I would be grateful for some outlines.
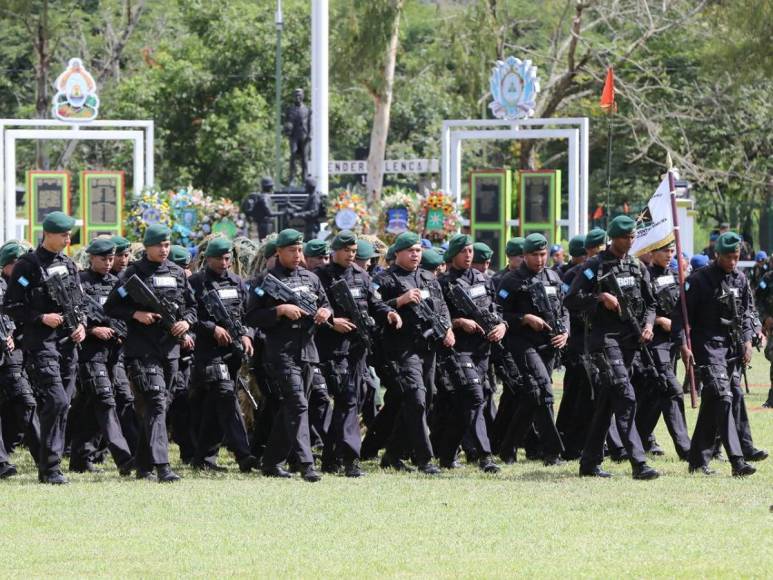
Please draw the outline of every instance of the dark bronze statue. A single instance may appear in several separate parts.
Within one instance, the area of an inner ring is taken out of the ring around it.
[[[300,161],[301,169],[301,177],[305,178],[307,174],[307,166],[308,146],[310,142],[311,128],[311,110],[304,105],[304,93],[302,89],[295,89],[294,94],[294,104],[285,111],[284,133],[289,137],[290,148],[289,184],[295,184],[296,168],[296,160]]]

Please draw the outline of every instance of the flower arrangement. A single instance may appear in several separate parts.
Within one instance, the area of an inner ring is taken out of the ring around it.
[[[331,230],[335,233],[344,229],[349,229],[357,233],[362,233],[368,229],[371,218],[366,200],[362,195],[345,189],[339,192],[330,194],[328,204],[328,224]]]
[[[171,211],[167,192],[146,190],[138,197],[130,200],[127,208],[126,233],[130,240],[141,241],[148,226],[157,223],[161,223],[169,226],[171,222]]]
[[[141,240],[148,225],[155,223],[163,223],[172,229],[172,242],[192,249],[211,233],[221,233],[231,238],[244,234],[246,225],[240,213],[239,206],[229,199],[209,197],[200,190],[188,186],[164,192],[150,190],[143,193],[140,197],[130,201],[127,210],[126,234],[131,240]]]
[[[451,196],[441,191],[426,192],[421,200],[418,218],[418,223],[422,231],[422,236],[436,242],[442,242],[452,235],[458,232],[461,225],[461,217]]]
[[[379,237],[389,244],[393,243],[395,238],[404,231],[417,231],[418,225],[419,201],[416,194],[396,190],[382,197],[380,216],[378,224]]]

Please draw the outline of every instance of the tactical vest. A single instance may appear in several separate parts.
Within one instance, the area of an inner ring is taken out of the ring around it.
[[[652,281],[653,292],[656,299],[659,315],[670,316],[679,299],[679,287],[677,274],[670,270],[667,270],[658,276],[653,276]]]
[[[633,312],[637,319],[641,320],[645,311],[645,306],[643,297],[641,293],[641,282],[643,277],[639,261],[630,256],[626,256],[622,261],[606,262],[600,264],[604,274],[608,274],[615,277],[621,290],[629,299]],[[601,291],[610,291],[606,288],[602,288]],[[600,276],[596,277],[597,284]]]

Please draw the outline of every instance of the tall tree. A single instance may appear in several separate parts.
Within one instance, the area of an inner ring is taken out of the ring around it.
[[[400,20],[404,5],[403,0],[347,0],[339,7],[345,23],[336,43],[338,48],[335,52],[334,70],[340,83],[345,75],[366,88],[373,101],[374,109],[368,157],[367,190],[372,201],[379,199],[383,183],[383,173],[389,127],[399,40]]]

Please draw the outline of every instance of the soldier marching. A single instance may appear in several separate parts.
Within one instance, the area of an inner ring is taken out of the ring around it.
[[[21,443],[31,452],[41,483],[66,484],[62,458],[69,453],[69,471],[96,471],[108,451],[121,475],[162,482],[179,481],[170,463],[168,431],[180,447],[182,461],[201,471],[225,471],[216,461],[222,445],[232,452],[241,471],[288,479],[298,472],[305,481],[318,482],[325,473],[357,478],[366,474],[360,461],[378,457],[383,470],[417,471],[430,477],[471,464],[495,477],[502,463],[521,461],[518,450],[550,467],[579,459],[580,476],[611,477],[602,467],[605,456],[629,461],[634,479],[652,480],[661,474],[648,463],[647,442],[661,416],[673,441],[675,454],[691,473],[711,475],[719,439],[736,477],[750,476],[767,452],[754,446],[742,384],[753,346],[773,331],[773,273],[755,270],[755,290],[738,268],[741,237],[726,231],[715,241],[715,259],[691,272],[683,287],[669,265],[674,252],[669,244],[655,250],[648,266],[629,254],[637,223],[624,215],[612,220],[606,232],[598,229],[569,241],[569,261],[539,233],[507,242],[507,269],[490,271],[491,250],[463,233],[450,238],[443,253],[423,247],[418,234],[401,233],[388,252],[388,268],[373,267],[374,246],[348,230],[337,233],[329,245],[288,228],[263,246],[267,267],[246,281],[232,272],[233,244],[220,236],[208,241],[200,271],[190,273],[190,253],[170,245],[171,231],[161,224],[147,227],[142,256],[131,264],[127,239],[98,237],[86,249],[89,267],[81,273],[65,252],[75,220],[58,211],[45,218],[42,243],[30,252],[14,241],[0,247],[2,314],[0,321],[0,479],[18,474],[10,455]],[[702,386],[700,409],[692,438],[687,432],[681,386],[675,375],[676,353],[693,368]],[[561,404],[554,397],[554,368],[566,367]],[[239,400],[253,401],[254,411],[247,421]],[[686,302],[687,321],[682,317],[681,300]]]

